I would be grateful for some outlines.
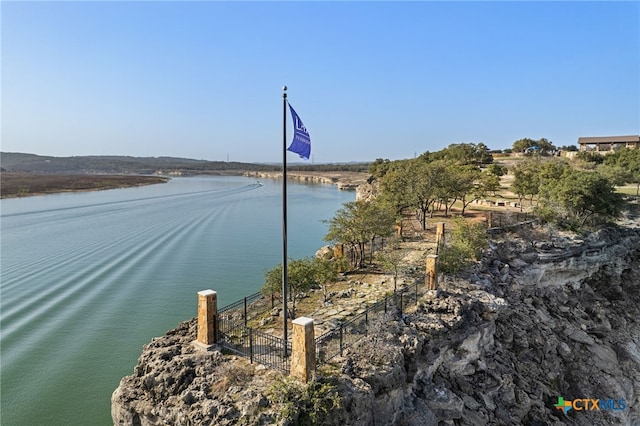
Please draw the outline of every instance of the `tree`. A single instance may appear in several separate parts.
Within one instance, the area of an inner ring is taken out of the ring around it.
[[[444,173],[444,167],[442,163],[437,161],[429,162],[419,158],[416,161],[414,170],[411,171],[415,173],[417,177],[414,194],[416,206],[421,213],[420,219],[422,230],[426,230],[426,217],[429,210],[433,205],[437,199],[437,186],[440,180],[440,176]]]
[[[533,204],[533,197],[539,193],[539,175],[540,163],[537,161],[524,161],[513,168],[514,179],[512,185],[512,191],[518,195],[521,211],[522,209],[523,201],[528,195],[530,198],[530,204]]]
[[[556,150],[556,149],[552,142],[545,138],[542,138],[537,141],[537,145],[541,154],[543,155],[547,155],[551,153]]]
[[[505,166],[497,164],[489,164],[486,169],[487,173],[491,174],[499,178],[507,174],[509,169]]]
[[[375,237],[387,237],[393,233],[393,225],[396,221],[397,214],[389,205],[377,199],[372,201],[357,200],[353,202],[344,203],[342,208],[337,211],[333,218],[328,221],[329,227],[325,240],[349,245],[355,255],[353,262],[354,266],[363,267],[366,259],[366,244],[372,242]],[[371,249],[373,255],[373,243]]]
[[[451,191],[454,196],[454,200],[460,200],[462,204],[462,210],[461,214],[464,216],[465,208],[472,202],[483,196],[484,192],[481,182],[481,173],[480,169],[472,165],[462,165],[451,164],[448,168],[448,173],[450,177]]]
[[[476,144],[472,143],[462,143],[458,144],[450,144],[447,148],[432,154],[432,159],[439,159],[463,165],[474,165],[489,164],[493,162],[493,157],[489,151],[488,147],[483,143]]]
[[[455,174],[456,172],[456,165],[452,163],[441,161],[438,173],[438,179],[436,189],[436,194],[439,201],[445,205],[445,216],[448,216],[450,209],[458,199],[460,192],[458,185],[459,183]]]
[[[629,182],[633,182],[633,174],[629,171],[620,166],[616,165],[601,164],[597,169],[600,174],[604,176],[616,185],[622,186]]]
[[[391,244],[387,249],[377,254],[376,260],[380,262],[381,267],[386,271],[392,273],[393,277],[394,289],[395,292],[397,289],[397,276],[398,278],[400,264],[405,255],[399,248],[397,244]]]
[[[455,218],[452,223],[453,225],[453,230],[448,242],[442,247],[438,253],[438,268],[445,273],[454,274],[460,271],[466,267],[473,261],[479,259],[483,250],[488,246],[488,237],[484,225],[466,220],[462,218]]]
[[[565,172],[566,172],[572,168],[567,161],[563,159],[559,158],[553,158],[540,163],[539,162],[538,175],[539,183],[541,184],[549,180],[557,180],[561,179]]]
[[[452,189],[452,185],[449,178],[449,164],[443,160],[437,160],[428,164],[426,174],[428,177],[428,187],[430,192],[431,202],[428,203],[425,195],[424,199],[420,207],[422,212],[423,226],[423,230],[426,229],[426,214],[430,205],[431,210],[430,217],[433,217],[435,206],[435,202],[439,200],[441,201],[449,198],[449,193]]]
[[[594,217],[605,220],[615,219],[620,216],[622,208],[624,202],[621,195],[616,192],[613,184],[610,180],[596,172],[585,171],[567,168],[559,180],[549,179],[544,182],[541,192],[544,205],[558,212],[559,216],[567,219],[570,225],[582,227],[589,218]]]
[[[495,195],[496,191],[500,189],[500,178],[494,174],[487,171],[481,173],[480,180],[480,184],[482,188],[482,194],[491,193]]]
[[[513,144],[513,151],[520,152],[524,153],[531,149],[535,149],[539,154],[544,155],[548,155],[556,149],[552,142],[545,138],[542,138],[538,140],[534,140],[529,138],[525,138],[517,140]]]
[[[626,182],[636,184],[636,195],[640,195],[640,149],[631,149],[625,147],[611,154],[609,154],[605,157],[604,164],[610,167],[618,167],[625,171],[628,175]]]
[[[385,203],[393,209],[398,220],[398,235],[402,236],[402,214],[405,208],[416,206],[417,202],[416,195],[416,189],[419,179],[419,175],[415,171],[416,164],[420,164],[422,156],[419,159],[394,161],[390,166],[388,171],[380,181],[381,193],[380,201]]]
[[[599,164],[600,164],[604,162],[604,156],[601,154],[596,152],[588,151],[580,151],[575,155],[575,159],[590,163]]]
[[[323,292],[324,303],[327,301],[327,288],[329,283],[335,282],[338,276],[338,273],[336,265],[334,261],[322,259],[315,257],[313,263],[313,273],[316,281],[321,288]]]
[[[295,318],[295,307],[296,301],[303,292],[307,291],[315,285],[320,285],[324,292],[326,301],[326,285],[337,278],[337,271],[335,267],[331,262],[313,257],[290,260],[287,265],[287,278],[289,297],[292,302],[291,315]],[[261,290],[262,294],[267,295],[278,294],[282,293],[282,263],[265,272],[265,282]]]
[[[391,163],[389,159],[377,158],[369,167],[368,171],[372,176],[372,178],[377,179],[382,178],[386,173],[389,169]]]
[[[527,138],[523,138],[515,141],[512,146],[513,150],[514,151],[523,153],[527,151],[527,149],[536,146],[536,141],[532,139]]]

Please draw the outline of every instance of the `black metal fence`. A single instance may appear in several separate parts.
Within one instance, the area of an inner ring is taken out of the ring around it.
[[[249,322],[275,307],[275,301],[273,297],[265,297],[258,292],[222,308],[218,310],[219,322],[218,326],[219,332],[219,344],[225,349],[235,354],[249,358],[252,363],[255,361],[288,374],[290,369],[290,356],[285,356],[285,343],[287,347],[286,355],[291,353],[291,343],[280,338],[260,331],[249,325]]]
[[[251,363],[256,362],[281,371],[288,374],[290,369],[291,342],[286,341],[279,337],[270,334],[264,333],[251,327],[239,327],[234,329],[234,334],[223,334],[220,340],[220,345],[225,349],[235,354],[249,358]],[[287,345],[286,356],[284,350],[285,344]]]
[[[265,297],[259,292],[253,294],[226,306],[218,310],[220,318],[225,319],[230,329],[240,325],[247,326],[248,321],[260,315],[268,310],[273,309],[275,302],[273,297]]]
[[[337,327],[324,333],[315,339],[316,353],[316,365],[327,362],[339,355],[343,355],[344,350],[354,345],[368,334],[370,321],[375,317],[379,317],[388,313],[394,313],[400,318],[408,307],[416,304],[419,296],[419,290],[424,289],[424,285],[420,285],[417,281],[413,284],[410,284],[403,287],[368,308],[363,312],[342,323]]]
[[[500,228],[502,229],[520,225],[524,222],[528,222],[535,219],[535,217],[532,213],[526,212],[490,212],[487,217],[489,228]]]
[[[259,292],[219,309],[219,345],[231,353],[249,358],[250,362],[257,362],[288,374],[290,369],[291,342],[276,336],[262,332],[249,325],[249,322],[275,307],[275,300],[270,297],[264,297]],[[368,333],[371,320],[389,313],[395,314],[399,317],[411,306],[415,305],[424,287],[417,281],[413,284],[405,285],[383,299],[368,307],[365,311],[350,318],[335,328],[326,332],[315,339],[316,351],[316,365],[326,362],[339,355],[343,355],[344,350],[354,345]]]

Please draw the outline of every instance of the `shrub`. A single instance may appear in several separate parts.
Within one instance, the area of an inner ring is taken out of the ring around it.
[[[450,242],[439,249],[438,256],[438,268],[441,272],[449,274],[455,274],[461,271],[469,265],[472,261],[480,259],[483,250],[488,246],[488,238],[484,224],[468,221],[461,218],[456,218],[453,220],[454,228],[450,235]]]
[[[341,406],[341,400],[336,387],[330,383],[321,380],[315,377],[309,383],[305,384],[288,377],[286,377],[281,380],[276,381],[268,390],[268,398],[272,404],[280,404],[282,407],[281,414],[282,419],[287,419],[291,425],[318,425],[325,424],[325,421],[330,411]]]
[[[228,391],[231,386],[245,386],[252,380],[253,376],[252,368],[241,363],[229,362],[219,365],[218,370],[220,375],[219,379],[211,385],[211,389],[214,394],[222,394]]]

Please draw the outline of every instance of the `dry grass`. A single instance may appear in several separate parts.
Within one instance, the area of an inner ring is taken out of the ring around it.
[[[156,176],[124,175],[67,175],[37,174],[17,172],[2,172],[0,176],[0,198],[20,197],[64,192],[97,190],[121,188],[166,182],[167,178]]]

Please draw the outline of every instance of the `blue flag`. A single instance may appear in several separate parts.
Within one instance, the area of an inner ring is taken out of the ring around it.
[[[293,140],[291,144],[287,149],[287,150],[298,154],[301,158],[309,159],[310,155],[310,137],[308,132],[304,125],[295,111],[289,103],[289,107],[292,115],[294,132],[294,136]]]

